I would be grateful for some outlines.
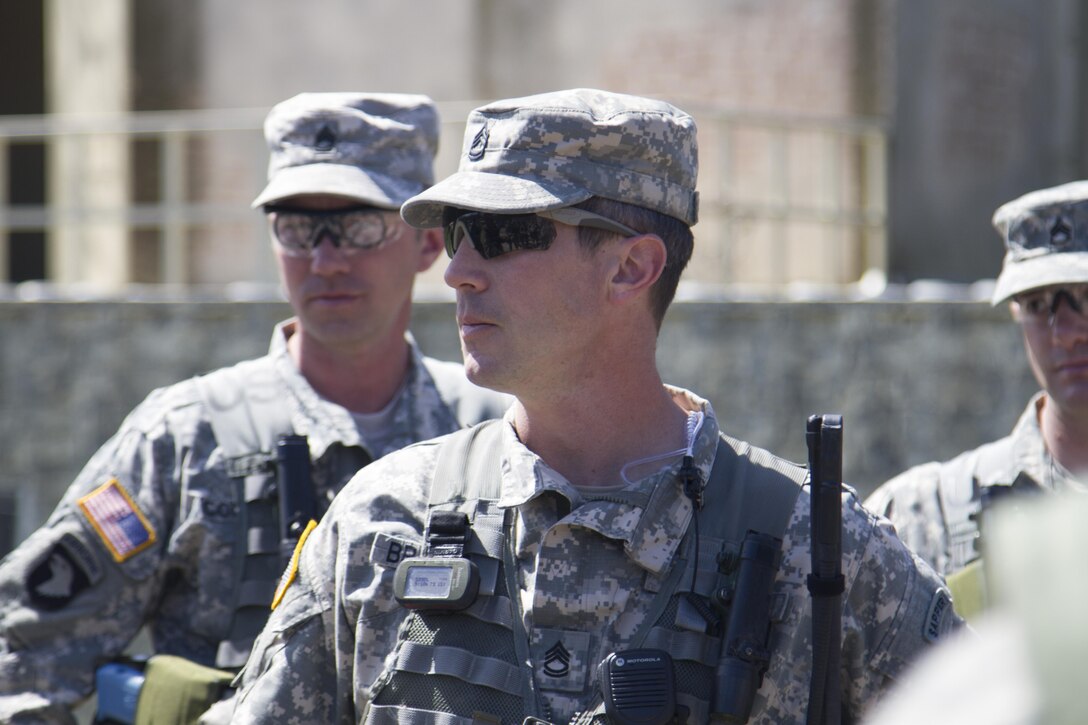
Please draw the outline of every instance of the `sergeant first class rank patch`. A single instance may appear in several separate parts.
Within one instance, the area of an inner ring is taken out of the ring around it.
[[[154,543],[156,536],[154,529],[146,517],[114,477],[79,500],[78,504],[117,562],[121,563]]]

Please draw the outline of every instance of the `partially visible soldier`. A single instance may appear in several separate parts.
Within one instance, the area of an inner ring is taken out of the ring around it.
[[[122,652],[142,626],[149,626],[154,651],[204,666],[233,670],[242,665],[266,617],[285,559],[280,552],[285,528],[277,511],[280,494],[314,498],[317,516],[356,470],[396,449],[501,414],[510,399],[467,383],[461,366],[424,357],[407,332],[415,274],[429,268],[443,247],[439,232],[408,228],[396,211],[404,200],[432,185],[439,121],[433,103],[423,95],[323,93],[298,95],[272,108],[264,127],[271,153],[268,184],[254,202],[267,216],[281,281],[296,316],[276,326],[267,356],[151,392],[87,464],[46,523],[0,563],[0,722],[73,723],[69,709],[93,692],[96,666]],[[309,480],[277,481],[277,443],[288,434],[306,437],[299,462],[313,471]]]
[[[1088,545],[1088,497],[1070,492],[1059,492],[995,509],[987,522],[987,574],[994,601],[967,629],[924,656],[865,721],[865,725],[1078,725],[1085,723],[1084,684],[1088,676],[1088,666],[1084,654],[1088,647],[1088,619],[1083,606],[1088,597],[1088,577],[1084,577],[1084,552]]]
[[[655,360],[658,331],[692,251],[697,209],[696,128],[692,117],[664,101],[582,89],[500,101],[471,113],[458,173],[406,202],[401,215],[415,227],[443,229],[450,264],[445,279],[456,290],[462,347],[470,380],[517,396],[505,418],[391,454],[359,474],[341,493],[322,522],[300,546],[277,594],[277,605],[243,672],[236,722],[410,723],[635,722],[803,722],[812,664],[809,511],[804,469],[721,433],[711,404],[688,391],[662,384]],[[958,622],[939,577],[898,542],[887,522],[867,513],[851,491],[844,491],[841,692],[847,721],[861,715],[911,660]]]
[[[960,614],[971,615],[985,607],[986,590],[981,563],[985,510],[1007,495],[1086,490],[1084,477],[1088,472],[1088,181],[1079,181],[1029,193],[998,208],[992,220],[1007,248],[992,300],[993,305],[1008,303],[1013,319],[1019,323],[1031,368],[1042,389],[1028,404],[1010,436],[964,453],[945,463],[933,462],[914,467],[881,486],[866,500],[866,507],[891,519],[903,541],[949,580]]]

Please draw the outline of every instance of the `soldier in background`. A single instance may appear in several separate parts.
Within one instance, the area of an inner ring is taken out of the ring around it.
[[[414,275],[429,268],[443,248],[439,232],[412,230],[397,215],[402,202],[432,185],[439,122],[433,102],[422,95],[321,93],[299,95],[272,108],[264,127],[271,154],[268,184],[252,204],[267,215],[281,282],[296,316],[276,326],[267,356],[151,392],[87,464],[46,523],[0,563],[0,722],[73,722],[68,710],[93,692],[96,665],[119,655],[142,626],[149,627],[154,652],[229,671],[241,666],[268,613],[277,580],[286,563],[281,553],[282,521],[278,513],[276,445],[285,434],[305,436],[311,479],[290,484],[314,499],[317,516],[356,470],[396,449],[501,414],[509,399],[467,383],[461,366],[424,357],[408,333]]]
[[[1088,621],[1083,604],[1088,598],[1088,577],[1084,577],[1084,552],[1088,545],[1088,497],[1067,491],[995,508],[987,522],[987,581],[993,596],[989,608],[972,621],[972,626],[920,659],[872,713],[865,725],[1079,725],[1085,722],[1084,687],[1088,672],[1084,654],[1088,647]]]
[[[981,561],[985,539],[982,535],[987,507],[1009,495],[1072,491],[1083,492],[1088,471],[1088,181],[1079,181],[1029,193],[998,208],[992,220],[1007,249],[992,299],[994,306],[1008,303],[1013,318],[1020,326],[1030,366],[1042,390],[1030,400],[1010,436],[964,453],[945,463],[926,463],[906,471],[877,489],[866,501],[866,507],[891,519],[903,541],[949,580],[959,613],[970,616],[986,607],[986,589]]]
[[[696,131],[692,116],[662,101],[582,89],[496,102],[469,115],[459,172],[406,202],[401,216],[418,228],[442,227],[451,261],[445,279],[457,292],[461,339],[469,380],[517,397],[504,419],[397,451],[356,476],[300,548],[277,593],[277,605],[242,673],[236,722],[496,723],[612,721],[625,704],[609,684],[634,668],[654,684],[637,722],[792,722],[804,721],[812,657],[809,595],[809,505],[804,470],[721,433],[711,404],[688,391],[662,384],[655,359],[658,331],[692,251],[698,201]],[[869,514],[849,490],[842,499],[845,586],[841,668],[844,711],[856,719],[910,661],[958,622],[937,574],[909,554],[885,522]]]

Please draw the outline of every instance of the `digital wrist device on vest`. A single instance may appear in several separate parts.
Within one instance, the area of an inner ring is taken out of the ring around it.
[[[429,518],[426,536],[427,547],[425,555],[404,559],[398,565],[394,573],[393,591],[396,601],[407,609],[420,609],[436,611],[458,611],[466,608],[477,599],[480,578],[476,564],[463,555],[471,531],[467,514],[453,511],[433,511]]]

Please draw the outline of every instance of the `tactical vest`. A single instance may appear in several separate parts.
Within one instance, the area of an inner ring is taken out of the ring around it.
[[[276,475],[276,445],[280,437],[294,432],[272,359],[264,356],[195,378],[219,447],[226,460],[226,471],[235,483],[237,500],[241,501],[239,526],[244,533],[244,550],[237,552],[235,564],[240,580],[228,635],[218,646],[215,665],[221,668],[237,668],[244,665],[255,640],[268,618],[272,599],[285,565],[280,548],[281,537]],[[434,384],[453,421],[476,421],[502,413],[496,406],[496,394],[471,386],[457,366],[424,359],[423,368]],[[372,461],[370,454],[360,446],[357,450],[357,470]]]
[[[195,378],[219,448],[226,460],[226,470],[236,488],[236,499],[241,502],[239,527],[244,533],[244,549],[236,553],[235,568],[241,574],[228,635],[218,646],[215,665],[221,668],[238,668],[245,663],[256,637],[266,621],[277,581],[284,567],[280,551],[280,527],[276,486],[276,444],[280,437],[294,432],[282,396],[282,386],[277,384],[270,358],[258,358]]]
[[[463,553],[477,565],[480,573],[479,597],[466,609],[455,613],[411,612],[401,627],[396,648],[373,687],[362,720],[367,725],[402,723],[425,725],[521,724],[527,716],[550,720],[535,689],[527,636],[515,599],[518,591],[512,537],[513,511],[499,509],[501,425],[492,421],[448,437],[439,449],[429,503],[430,510],[452,510],[468,514],[472,529]],[[722,434],[698,518],[700,555],[694,590],[708,611],[712,594],[735,585],[732,575],[717,563],[736,553],[749,529],[782,538],[807,471]],[[678,559],[662,582],[644,624],[632,639],[629,646],[667,650],[673,659],[678,703],[690,711],[688,722],[707,722],[712,711],[717,666],[724,655],[722,634],[707,633],[704,621],[693,621],[687,604],[696,540],[689,529],[678,551]],[[775,622],[784,619],[787,601],[774,597],[771,616]]]
[[[980,519],[984,509],[1000,496],[1040,490],[1039,485],[1027,474],[1021,471],[1014,480],[1002,480],[1006,471],[1010,470],[1010,439],[1003,439],[957,457],[941,465],[938,474],[938,495],[948,539],[949,572],[957,571],[981,556],[980,543]]]
[[[981,521],[987,507],[1004,495],[1040,491],[1039,485],[1027,474],[1021,471],[1013,481],[1003,480],[1005,472],[1010,470],[1010,439],[1002,439],[955,458],[941,465],[938,474],[938,495],[948,539],[949,572],[945,577],[958,613],[970,621],[989,607],[989,594],[982,561],[983,549]]]

